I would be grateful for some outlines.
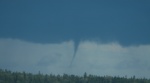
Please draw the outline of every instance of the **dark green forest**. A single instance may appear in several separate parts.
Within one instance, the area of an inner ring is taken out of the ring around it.
[[[45,74],[41,74],[40,72],[37,74],[28,73],[24,72],[14,72],[7,70],[0,69],[0,83],[150,83],[150,79],[142,78],[137,78],[134,76],[130,78],[125,77],[121,77],[117,76],[118,77],[113,76],[115,77],[109,76],[101,76],[91,75],[87,75],[87,73],[84,73],[83,76],[70,75],[66,74],[61,75]]]

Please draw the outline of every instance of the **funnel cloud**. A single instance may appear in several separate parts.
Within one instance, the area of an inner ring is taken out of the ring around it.
[[[79,41],[75,41],[77,42],[74,42],[74,51],[72,59],[69,67],[72,67],[73,62],[76,56],[77,52],[80,42]]]

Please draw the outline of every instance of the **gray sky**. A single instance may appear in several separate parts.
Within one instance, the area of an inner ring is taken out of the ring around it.
[[[75,74],[79,75],[85,72],[93,74],[102,75],[127,75],[129,76],[136,75],[139,77],[150,77],[147,73],[150,72],[150,65],[148,60],[150,52],[150,46],[149,48],[150,40],[149,36],[150,34],[150,4],[150,0],[113,0],[115,1],[107,0],[77,0],[73,1],[67,0],[30,0],[17,0],[13,1],[9,0],[1,0],[0,3],[0,50],[0,68],[6,68],[12,70],[35,72],[41,71],[44,73],[50,73],[61,74],[66,73]],[[69,66],[74,55],[75,56],[71,68]],[[73,54],[76,52],[76,55]]]

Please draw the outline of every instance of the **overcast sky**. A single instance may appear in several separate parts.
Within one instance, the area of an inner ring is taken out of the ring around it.
[[[100,75],[125,76],[125,75],[130,76],[136,75],[138,77],[146,77],[150,78],[149,71],[150,73],[150,36],[150,1],[148,0],[84,0],[0,0],[0,68],[5,69],[9,69],[15,71],[24,71],[36,73],[39,71],[46,73],[61,74],[65,73],[72,74],[81,75],[85,72],[96,75]]]

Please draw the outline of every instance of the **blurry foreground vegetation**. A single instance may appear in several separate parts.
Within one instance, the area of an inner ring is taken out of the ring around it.
[[[62,75],[55,75],[51,74],[47,75],[49,74],[44,75],[39,72],[38,74],[27,73],[23,72],[13,72],[6,70],[4,70],[0,69],[0,83],[150,83],[150,79],[142,78],[135,78],[135,76],[131,77],[132,78],[122,77],[115,77],[107,76],[103,76],[87,75],[85,72],[83,76],[69,75],[66,74]]]

